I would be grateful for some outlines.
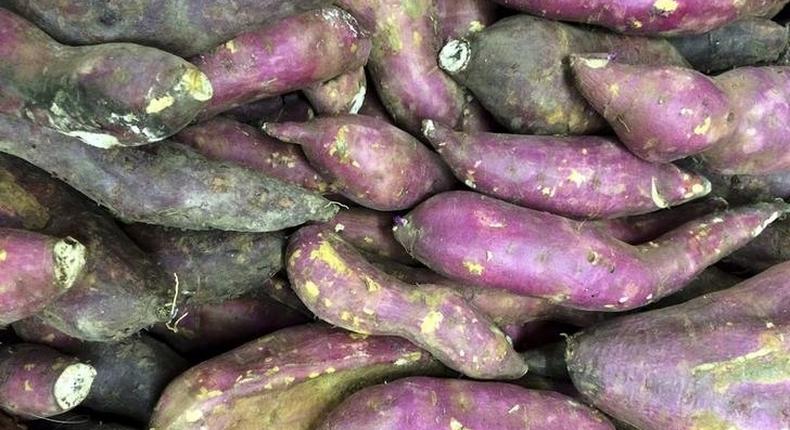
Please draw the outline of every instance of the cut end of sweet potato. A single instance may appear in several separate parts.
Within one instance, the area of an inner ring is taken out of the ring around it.
[[[55,271],[57,279],[64,289],[69,289],[74,283],[84,268],[86,261],[86,247],[73,238],[70,237],[57,242],[54,246]]]
[[[97,374],[95,368],[87,364],[77,363],[66,367],[57,380],[54,385],[54,393],[58,406],[64,410],[68,410],[73,408],[80,404],[88,395],[93,382]]]
[[[471,56],[471,50],[469,42],[463,39],[452,39],[441,49],[439,56],[439,64],[442,69],[451,74],[452,74],[464,71],[467,67]]]
[[[180,84],[185,88],[186,92],[192,96],[196,101],[209,101],[213,96],[213,88],[211,83],[207,76],[203,72],[196,68],[190,68],[182,77]]]

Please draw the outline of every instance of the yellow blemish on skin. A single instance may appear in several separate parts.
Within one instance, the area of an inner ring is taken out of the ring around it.
[[[350,321],[352,318],[350,312],[346,311],[342,311],[340,314],[340,319],[343,321]]]
[[[336,372],[336,369],[333,367],[329,367],[325,370],[325,374],[332,374]]]
[[[225,43],[224,47],[232,54],[237,52],[238,50],[234,40],[231,40],[226,43]]]
[[[632,19],[632,24],[633,28],[637,29],[642,28],[643,24],[641,21],[634,19],[633,21]]]
[[[270,369],[265,372],[264,373],[265,376],[271,376],[276,374],[280,372],[280,368],[277,366],[274,367]]]
[[[34,363],[29,363],[24,365],[24,370],[29,371],[30,371],[36,367],[36,364]]]
[[[190,409],[192,410],[188,410],[185,414],[185,420],[190,423],[193,423],[198,421],[202,419],[203,415],[202,411],[194,409]]]
[[[24,391],[28,392],[33,391],[32,387],[29,381],[30,380],[25,380],[24,383]]]
[[[357,333],[349,333],[349,337],[352,339],[357,340],[363,340],[368,338],[368,336],[367,334]]]
[[[374,241],[371,237],[367,236],[364,236],[363,239],[364,242],[368,244],[370,244],[374,243]]]
[[[469,25],[468,30],[470,33],[479,32],[485,29],[485,25],[483,25],[480,21],[476,20],[473,20]]]
[[[330,299],[326,298],[323,299],[324,304],[325,308],[326,306],[327,308],[332,307],[333,304]]]
[[[614,83],[609,86],[609,90],[610,94],[614,97],[618,97],[620,93],[620,88],[619,84],[615,83]]]
[[[197,396],[196,396],[198,400],[204,400],[213,398],[218,397],[222,395],[222,391],[217,390],[213,390],[209,391],[205,387],[201,387],[199,392]]]
[[[413,352],[404,355],[395,361],[394,363],[396,366],[400,366],[419,361],[422,357],[422,352]]]
[[[701,184],[694,184],[692,187],[692,191],[695,195],[703,193],[705,191],[705,187]]]
[[[213,95],[213,88],[207,76],[198,69],[196,68],[190,68],[182,77],[181,81],[178,86],[185,88],[186,92],[192,96],[195,100],[202,101],[206,101],[211,99]]]
[[[0,249],[0,262],[4,262],[7,258],[7,251],[3,249]]]
[[[346,274],[350,272],[349,268],[347,267],[345,263],[330,244],[326,241],[322,241],[318,248],[310,252],[310,259],[315,260],[317,259],[327,264],[334,271],[342,274]]]
[[[571,174],[566,179],[574,183],[578,186],[581,186],[587,179],[587,178],[576,170],[575,169],[571,169]]]
[[[318,372],[312,372],[307,376],[311,379],[314,379],[320,376],[320,373]]]
[[[450,430],[473,430],[471,429],[472,428],[466,427],[456,419],[451,417],[450,422]]]
[[[366,285],[369,292],[375,292],[381,290],[381,285],[374,280],[369,277],[365,276],[364,281]]]
[[[413,42],[415,46],[420,46],[422,42],[423,39],[421,35],[418,31],[414,31],[412,35]]]
[[[287,386],[295,381],[295,378],[289,376],[284,379],[284,382]]]
[[[659,11],[663,13],[668,14],[673,12],[677,10],[679,4],[677,0],[656,0],[654,4],[654,8]]]
[[[481,264],[475,262],[469,261],[465,261],[464,260],[463,265],[471,274],[479,276],[483,274],[484,268]]]
[[[315,300],[320,294],[320,290],[319,288],[316,284],[311,281],[306,281],[304,285],[304,289],[307,296],[309,300]]]
[[[703,135],[710,131],[712,122],[711,117],[706,117],[704,121],[696,127],[693,130],[696,135]]]
[[[175,101],[173,97],[168,95],[162,97],[156,98],[150,101],[146,108],[146,113],[150,114],[154,113],[158,113],[164,110],[173,105],[174,101]]]
[[[430,311],[423,320],[421,324],[421,332],[424,334],[433,334],[438,329],[440,324],[444,318],[443,314],[437,311]]]

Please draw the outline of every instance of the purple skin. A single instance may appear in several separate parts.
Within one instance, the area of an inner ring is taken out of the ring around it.
[[[413,0],[405,3],[399,0],[338,0],[336,4],[352,13],[371,34],[373,45],[368,66],[372,79],[383,104],[399,126],[413,133],[419,133],[422,118],[433,118],[454,128],[462,126],[467,97],[463,88],[438,69],[436,56],[442,43],[435,27],[436,9],[433,0]]]
[[[335,233],[345,241],[372,258],[389,260],[405,264],[416,264],[414,260],[395,239],[392,232],[395,214],[380,212],[362,208],[352,208],[347,210],[341,210],[331,222],[325,224],[328,230]]]
[[[756,273],[786,261],[790,261],[790,218],[786,218],[770,226],[757,238],[728,257],[725,261],[749,272]]]
[[[559,430],[575,429],[582,430],[614,430],[614,426],[600,413],[564,395],[547,391],[529,390],[515,385],[503,383],[421,377],[411,377],[361,390],[348,398],[324,420],[316,430],[434,430],[438,429]]]
[[[528,369],[505,336],[484,314],[468,304],[461,294],[450,288],[437,285],[408,285],[388,275],[369,263],[357,250],[337,236],[319,226],[304,227],[291,237],[286,257],[288,274],[292,287],[309,309],[320,318],[332,324],[358,333],[401,336],[425,349],[447,366],[470,377],[480,379],[514,379],[522,376]]]
[[[438,156],[409,134],[380,119],[358,115],[339,116],[319,118],[306,123],[266,123],[263,128],[268,135],[282,141],[299,144],[310,162],[327,180],[337,186],[339,193],[358,204],[378,211],[393,211],[407,209],[435,193],[450,189],[454,183],[452,176]]]
[[[213,49],[192,59],[193,63],[208,76],[214,89],[214,96],[201,114],[200,119],[207,119],[219,113],[253,101],[301,89],[362,67],[368,59],[371,43],[351,15],[335,7],[328,7],[284,19],[270,26],[244,33]],[[316,46],[320,46],[320,52],[316,52]]]
[[[6,325],[38,313],[60,296],[67,292],[83,274],[88,255],[85,247],[73,238],[60,239],[39,233],[0,227],[0,294],[0,326]]]
[[[728,96],[712,79],[691,69],[667,66],[646,66],[621,64],[606,54],[584,56],[570,55],[570,63],[579,91],[592,106],[606,119],[621,141],[632,153],[645,160],[658,163],[666,163],[700,153],[726,140],[734,133],[737,120]]]
[[[784,202],[761,203],[707,215],[678,227],[655,240],[638,246],[628,245],[589,225],[544,212],[524,208],[464,190],[437,195],[421,204],[400,221],[395,230],[396,239],[417,259],[438,273],[462,282],[483,287],[506,289],[519,294],[545,298],[562,305],[579,309],[603,311],[625,311],[649,304],[680,289],[706,268],[747,243],[789,209]]]
[[[323,417],[346,397],[360,388],[400,377],[418,374],[438,374],[442,372],[441,366],[427,353],[407,341],[394,337],[370,337],[347,332],[318,324],[310,324],[282,330],[197,365],[174,380],[162,395],[149,426],[150,430],[197,430],[202,428],[223,429],[261,428],[298,430],[312,430]]]
[[[676,306],[619,318],[572,337],[568,343],[566,358],[574,385],[595,406],[625,422],[644,430],[683,429],[784,429],[787,425],[788,399],[790,395],[790,288],[790,262],[786,262],[729,289],[704,296]]]
[[[15,182],[13,174],[0,169],[0,225],[9,228],[13,228],[31,230],[39,230],[45,227],[50,219],[50,214],[47,208],[37,201],[36,198],[29,193]]]
[[[673,36],[704,33],[725,25],[745,16],[764,16],[781,8],[788,0],[749,0],[734,2],[730,0],[627,0],[493,0],[504,6],[550,19],[599,25],[625,34]]]
[[[525,15],[517,15],[500,20],[482,31],[470,34],[464,38],[450,40],[439,53],[439,66],[474,94],[476,99],[509,131],[520,134],[571,135],[588,135],[603,131],[606,123],[575,88],[567,57],[572,54],[611,52],[622,62],[633,64],[686,66],[687,63],[673,46],[666,40],[624,36],[542,19]],[[437,117],[423,116],[448,125],[452,124]]]
[[[25,342],[30,343],[44,345],[60,351],[70,352],[79,350],[83,344],[82,340],[72,337],[53,327],[37,317],[31,317],[16,322],[12,324],[13,331],[17,337]]]
[[[16,116],[79,138],[86,143],[97,147],[134,146],[159,141],[172,135],[192,121],[212,96],[212,87],[207,77],[194,66],[179,57],[151,48],[128,44],[109,44],[81,47],[72,47],[59,44],[32,24],[4,9],[0,9],[0,55],[3,59],[0,69],[0,113]]]
[[[303,90],[303,92],[317,113],[323,115],[357,114],[361,108],[364,102],[367,90],[367,81],[364,67],[359,67],[358,69],[347,72],[325,82],[313,85]]]
[[[438,19],[440,39],[443,41],[464,36],[470,33],[480,31],[487,26],[495,22],[497,18],[498,6],[490,0],[437,0],[436,3]]]
[[[304,305],[296,294],[291,288],[287,279],[287,275],[283,272],[264,282],[260,289],[260,293],[272,300],[300,313],[305,316],[312,318],[312,314]]]
[[[790,170],[790,152],[787,147],[790,143],[790,103],[790,66],[750,67],[736,69],[718,76],[714,79],[728,96],[738,119],[734,136],[705,152],[703,157],[713,170],[725,174],[739,174],[762,175]]]
[[[45,418],[63,413],[79,405],[87,397],[96,374],[96,370],[88,364],[80,363],[77,359],[62,354],[45,346],[32,344],[18,344],[0,349],[0,409],[13,415],[28,418]]]
[[[684,171],[670,164],[654,164],[639,159],[615,141],[600,137],[570,137],[530,136],[483,133],[468,134],[454,131],[431,120],[425,120],[422,132],[459,179],[472,189],[527,207],[570,217],[589,218],[611,218],[648,213],[704,196],[710,192],[710,184],[704,177]]]
[[[364,102],[362,107],[358,113],[364,115],[377,118],[392,124],[392,119],[382,104],[380,99],[374,87],[372,86],[367,89]]]
[[[189,127],[180,132],[174,139],[191,147],[209,159],[233,163],[260,172],[264,174],[305,188],[323,193],[332,191],[330,186],[309,164],[302,151],[298,146],[278,141],[264,134],[255,128],[227,118],[218,117]]]
[[[223,113],[223,116],[230,118],[236,121],[258,127],[263,123],[268,122],[297,121],[307,121],[315,117],[313,109],[307,101],[299,93],[290,93],[283,96],[277,96],[260,100],[234,108]]]

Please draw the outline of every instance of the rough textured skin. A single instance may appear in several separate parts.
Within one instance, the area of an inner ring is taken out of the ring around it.
[[[616,55],[619,60],[627,63],[683,66],[687,64],[678,52],[665,40],[623,36],[587,28],[579,28],[566,24],[523,15],[503,19],[481,31],[469,35],[464,39],[450,41],[440,53],[439,65],[459,82],[471,91],[484,107],[508,130],[522,134],[591,134],[603,130],[605,122],[576,90],[567,63],[567,56],[573,54],[608,52]],[[427,115],[423,117],[447,124],[438,117]],[[469,57],[460,54],[465,51]]]
[[[31,317],[16,322],[11,325],[16,336],[20,339],[28,343],[45,345],[57,350],[66,352],[79,350],[84,342],[79,339],[72,337],[49,325],[38,317]]]
[[[170,142],[164,142],[143,150],[134,148],[102,150],[84,145],[77,140],[11,117],[0,115],[0,151],[20,157],[60,178],[98,203],[106,207],[119,219],[129,222],[142,222],[186,229],[213,229],[256,232],[276,231],[312,220],[325,221],[331,218],[338,210],[319,195],[276,179],[239,167],[206,159],[185,146]]]
[[[790,394],[790,293],[790,263],[784,263],[740,284],[736,287],[704,296],[680,305],[617,319],[572,337],[568,344],[566,358],[574,384],[584,396],[602,410],[642,430],[675,429],[763,429],[780,430],[786,428]]]
[[[326,226],[328,230],[334,232],[345,241],[374,259],[384,259],[406,264],[416,264],[414,260],[395,239],[392,232],[395,214],[380,212],[362,208],[353,208],[346,210],[341,210]]]
[[[303,90],[303,92],[317,113],[325,115],[357,114],[363,105],[367,91],[367,81],[364,67],[360,67],[345,73],[325,82],[313,85]]]
[[[420,377],[410,377],[384,385],[378,385],[361,390],[347,399],[324,420],[317,430],[434,430],[438,429],[557,430],[577,429],[582,430],[614,429],[613,425],[600,413],[564,395],[547,391],[530,390],[514,385],[502,383]]]
[[[790,170],[790,123],[785,119],[790,118],[790,66],[758,67],[739,68],[715,77],[717,84],[728,94],[738,119],[736,131],[732,137],[705,152],[704,158],[711,168],[723,174],[745,174],[760,175]]]
[[[623,33],[631,34],[672,36],[705,33],[746,16],[770,16],[780,10],[787,0],[747,0],[735,2],[731,0],[580,0],[493,0],[498,3],[519,10],[551,19],[584,23],[602,26]]]
[[[83,401],[96,375],[95,369],[88,365],[80,362],[75,358],[64,355],[50,348],[41,345],[27,344],[17,344],[10,346],[5,346],[0,349],[0,410],[22,417],[31,418],[40,418],[54,416],[69,410]],[[76,367],[82,367],[86,376],[75,381],[75,386],[62,387],[61,377]],[[79,392],[82,394],[68,399],[63,398],[65,393],[68,388],[69,394]]]
[[[259,127],[262,123],[269,122],[298,121],[307,121],[311,119],[315,116],[313,109],[305,98],[297,92],[287,94],[283,96],[277,96],[260,100],[234,108],[222,114],[237,121]]]
[[[437,14],[435,2],[431,0],[411,0],[404,2],[397,0],[337,0],[337,4],[352,13],[366,30],[371,31],[372,45],[368,67],[374,84],[383,104],[399,126],[413,133],[418,133],[423,118],[433,118],[454,128],[461,126],[468,101],[463,89],[438,69],[436,56],[442,44],[435,25]]]
[[[193,63],[208,76],[214,89],[214,96],[200,116],[205,119],[227,110],[256,100],[298,90],[359,68],[367,61],[371,44],[352,16],[336,7],[328,7],[284,19],[270,26],[242,34],[215,48],[192,59]]]
[[[31,316],[41,311],[58,297],[68,291],[83,274],[86,261],[86,248],[73,238],[60,239],[47,235],[21,230],[0,227],[0,293],[0,327]]]
[[[310,162],[325,178],[336,186],[339,193],[362,206],[381,211],[391,211],[407,209],[431,195],[451,188],[454,182],[451,174],[439,157],[412,136],[382,120],[361,115],[344,115],[314,119],[306,123],[268,123],[263,126],[265,132],[276,139],[299,144]]]
[[[711,78],[691,69],[667,66],[649,66],[621,64],[607,54],[584,56],[571,55],[570,64],[579,90],[588,102],[606,119],[621,141],[632,153],[647,161],[666,163],[702,152],[727,139],[734,133],[737,122],[737,118],[728,96]]]
[[[350,394],[361,388],[405,376],[418,375],[435,375],[442,372],[442,368],[428,353],[401,339],[393,337],[369,337],[319,325],[304,325],[283,330],[245,345],[192,368],[172,382],[162,395],[149,428],[153,430],[197,429],[206,428],[247,430],[264,428],[298,430],[312,430],[328,412]]]
[[[299,146],[278,141],[266,135],[254,127],[226,118],[219,117],[188,127],[175,136],[175,140],[190,146],[196,151],[209,159],[237,164],[264,174],[305,188],[323,193],[331,191],[329,185],[308,162]]]
[[[340,327],[360,333],[382,335],[395,335],[408,339],[426,350],[449,367],[476,379],[513,379],[523,376],[527,368],[506,337],[483,313],[468,304],[461,294],[448,287],[436,285],[409,285],[389,276],[372,265],[355,249],[336,235],[319,226],[303,227],[291,238],[287,252],[287,271],[293,289],[311,311],[324,320]]]
[[[61,45],[30,23],[4,9],[0,9],[0,55],[3,59],[0,69],[0,113],[21,117],[79,138],[90,145],[102,147],[139,145],[164,139],[186,126],[198,113],[212,96],[212,88],[206,76],[195,67],[179,57],[155,49],[129,44],[110,44],[85,47],[72,47]]]
[[[505,289],[521,294],[545,298],[566,306],[587,310],[622,311],[646,305],[680,289],[704,269],[747,243],[762,232],[764,228],[790,209],[784,202],[762,203],[703,216],[663,235],[654,241],[637,246],[628,245],[591,226],[552,214],[519,207],[472,192],[456,191],[438,195],[421,204],[401,220],[395,231],[396,238],[414,257],[439,273],[462,282],[485,287]]]
[[[706,73],[718,72],[740,67],[776,61],[788,45],[788,29],[769,19],[754,17],[750,17],[737,21],[715,30],[703,34],[669,39],[670,41],[692,65],[696,69]]]
[[[437,0],[436,3],[438,19],[439,33],[440,39],[443,41],[464,36],[467,34],[480,31],[489,25],[495,22],[497,18],[498,6],[490,0]]]
[[[745,246],[728,257],[725,261],[748,271],[755,273],[786,261],[790,261],[790,218],[786,218],[768,227],[763,234]]]
[[[636,157],[616,141],[607,138],[586,136],[581,137],[528,136],[487,133],[466,133],[456,132],[431,120],[426,120],[423,127],[423,134],[448,164],[457,178],[473,189],[523,206],[567,216],[585,218],[611,218],[648,213],[704,196],[710,192],[710,184],[704,177],[684,171],[670,164],[658,164],[646,162]]]
[[[217,231],[187,231],[144,224],[135,224],[124,227],[128,235],[146,252],[156,261],[164,273],[177,275],[179,282],[179,293],[184,295],[191,304],[218,303],[225,300],[238,297],[256,288],[283,268],[283,259],[285,240],[282,233],[245,233]]]

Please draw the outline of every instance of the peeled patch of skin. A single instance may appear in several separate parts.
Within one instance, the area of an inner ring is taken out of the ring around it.
[[[150,430],[180,430],[209,428],[250,430],[264,428],[298,430],[312,430],[325,415],[346,397],[360,388],[401,377],[419,374],[436,375],[442,372],[441,366],[424,351],[405,340],[393,337],[368,337],[316,324],[285,329],[247,344],[195,366],[177,378],[170,384],[161,397],[149,426]]]
[[[498,6],[493,2],[489,0],[437,0],[436,3],[440,38],[443,42],[453,38],[461,37],[469,33],[480,31],[489,25],[495,22],[497,18]]]
[[[338,209],[318,194],[244,168],[207,159],[185,146],[172,142],[165,142],[142,149],[130,148],[110,150],[102,150],[83,145],[77,140],[33,125],[25,121],[0,115],[0,151],[19,157],[60,178],[84,194],[108,209],[118,218],[127,222],[141,222],[179,228],[199,230],[212,229],[254,232],[276,231],[311,220],[326,221],[333,217]]]
[[[359,333],[400,336],[425,349],[447,366],[470,377],[480,379],[514,379],[523,376],[527,368],[506,337],[484,314],[466,302],[462,295],[450,288],[436,285],[411,286],[387,275],[373,266],[356,250],[337,236],[318,226],[302,227],[290,240],[286,258],[288,275],[293,289],[311,311],[324,320],[336,325]]]
[[[643,430],[676,429],[786,429],[790,390],[790,287],[790,263],[783,263],[730,289],[706,295],[680,305],[616,319],[577,335],[569,340],[566,357],[572,380],[581,393],[598,408]]]
[[[520,294],[545,298],[572,308],[605,311],[623,311],[643,306],[679,290],[703,270],[752,240],[767,226],[789,210],[784,202],[761,203],[707,215],[678,227],[655,240],[638,246],[627,245],[591,225],[544,212],[523,208],[472,192],[456,191],[437,195],[418,206],[401,221],[395,231],[396,239],[417,259],[439,273],[454,279],[482,287],[506,289]]]
[[[515,385],[502,383],[420,377],[411,377],[361,390],[347,399],[323,421],[316,430],[398,430],[407,428],[417,430],[448,429],[452,430],[477,429],[522,430],[559,430],[574,429],[595,430],[614,429],[613,425],[600,413],[564,395],[548,391],[529,390]]]
[[[633,64],[686,66],[686,62],[673,46],[664,40],[624,36],[542,19],[525,15],[516,15],[501,20],[481,31],[448,42],[439,54],[439,66],[475,95],[476,99],[508,130],[521,134],[567,134],[586,135],[604,130],[605,122],[575,88],[567,59],[570,54],[610,52],[623,62]],[[423,116],[450,125],[439,117]]]
[[[0,349],[0,409],[17,416],[29,418],[45,418],[63,413],[79,405],[87,397],[96,374],[95,369],[91,366],[80,362],[75,358],[67,356],[45,346],[30,344],[18,344]]]
[[[71,238],[61,240],[54,237],[23,230],[0,228],[0,325],[6,325],[38,313],[51,302],[71,288],[77,278],[81,277],[86,261],[86,249],[82,244]]]
[[[600,137],[559,137],[457,132],[428,119],[424,123],[423,134],[440,154],[459,180],[473,189],[523,206],[567,216],[589,218],[610,218],[647,213],[702,197],[710,192],[710,184],[704,177],[684,171],[670,164],[654,164],[639,159],[616,141]]]
[[[222,0],[115,0],[98,2],[90,0],[10,0],[6,3],[63,43],[79,45],[113,42],[130,42],[157,47],[184,57],[188,57],[211,48],[242,32],[259,27],[297,13],[327,5],[329,0],[236,0],[229,2]]]
[[[333,232],[359,250],[376,257],[411,265],[416,263],[395,239],[392,233],[395,214],[375,211],[362,208],[352,208],[347,210],[341,210],[331,221],[326,224],[327,230]]]
[[[362,115],[345,115],[320,118],[304,123],[266,123],[263,128],[268,135],[287,142],[299,144],[310,162],[325,178],[336,186],[339,193],[362,206],[381,211],[391,211],[407,209],[431,195],[451,188],[454,183],[452,176],[439,157],[412,136],[382,120]]]
[[[619,63],[614,59],[604,54],[585,56],[571,55],[570,62],[580,92],[586,99],[608,122],[624,145],[633,153],[644,160],[659,163],[666,163],[702,152],[728,139],[735,131],[737,118],[728,96],[712,79],[694,70],[677,67],[661,66],[634,66]]]
[[[172,135],[192,121],[212,95],[212,87],[206,76],[194,66],[179,57],[152,48],[120,43],[80,47],[61,45],[30,23],[4,9],[0,9],[0,55],[4,60],[0,66],[0,90],[7,99],[0,105],[0,113],[21,117],[78,138],[90,145],[105,148],[116,146],[134,146],[162,140]]]
[[[790,116],[790,66],[776,66],[772,67],[749,67],[737,69],[715,77],[717,83],[729,97],[738,119],[734,135],[720,144],[710,149],[703,154],[705,160],[712,169],[724,174],[741,174],[762,175],[790,170],[790,121],[786,121]]]
[[[505,6],[532,14],[551,19],[599,25],[625,34],[671,36],[704,33],[727,24],[745,16],[763,16],[787,3],[787,0],[746,0],[740,1],[722,0],[568,0],[493,0]]]
[[[303,90],[303,92],[314,108],[317,113],[328,115],[357,114],[363,105],[367,91],[367,83],[364,66],[357,69],[340,75],[330,80],[309,87]]]
[[[366,64],[372,43],[360,29],[355,19],[343,10],[333,7],[328,7],[284,19],[272,25],[242,34],[207,52],[195,57],[191,61],[208,76],[214,89],[214,95],[209,104],[200,115],[200,119],[206,119],[222,112],[247,103],[304,88],[359,68]]]

